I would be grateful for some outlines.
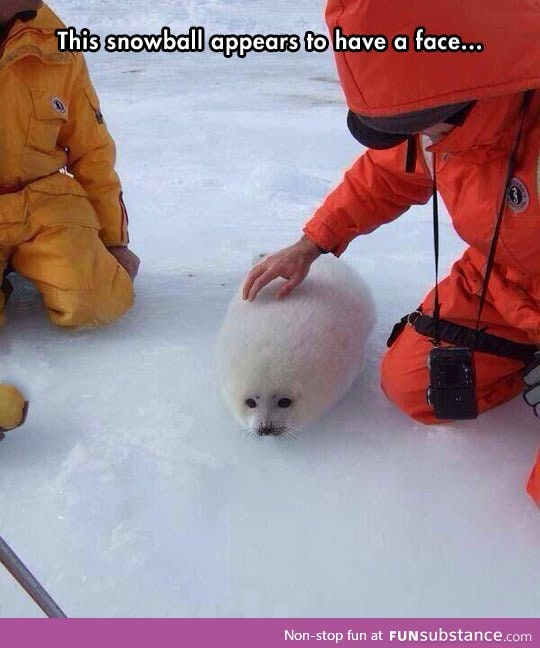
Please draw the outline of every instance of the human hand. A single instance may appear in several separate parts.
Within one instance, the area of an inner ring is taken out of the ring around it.
[[[307,277],[312,263],[320,256],[321,252],[315,243],[311,242],[306,236],[295,244],[269,256],[251,270],[244,285],[243,300],[253,301],[262,288],[278,277],[287,279],[286,283],[280,288],[277,294],[278,299],[286,297]]]
[[[137,276],[140,264],[140,260],[138,256],[131,251],[128,247],[120,246],[113,246],[106,249],[115,257],[122,267],[126,270],[133,281]]]

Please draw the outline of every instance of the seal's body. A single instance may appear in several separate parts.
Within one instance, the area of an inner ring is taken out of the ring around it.
[[[297,430],[305,424],[318,418],[345,394],[362,368],[366,341],[375,321],[374,305],[367,286],[349,266],[333,257],[324,256],[315,261],[307,279],[287,298],[278,301],[275,295],[281,283],[275,282],[261,291],[255,302],[242,301],[241,289],[232,300],[220,335],[220,355],[222,386],[226,400],[239,422],[260,435],[280,435],[290,430]]]

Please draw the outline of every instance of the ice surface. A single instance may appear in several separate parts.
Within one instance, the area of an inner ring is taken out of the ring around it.
[[[254,54],[239,62],[213,54],[99,54],[87,56],[109,126],[116,139],[130,217],[133,248],[144,258],[133,312],[108,330],[71,335],[50,326],[34,289],[19,280],[2,334],[2,378],[21,386],[33,402],[28,423],[0,445],[0,530],[72,616],[539,616],[540,515],[523,490],[540,436],[539,424],[519,399],[483,416],[479,421],[429,429],[411,422],[388,404],[378,388],[378,365],[390,326],[404,313],[416,307],[433,279],[430,208],[414,209],[394,223],[352,244],[346,258],[372,284],[380,318],[370,345],[367,371],[339,407],[293,443],[244,439],[222,402],[217,385],[213,347],[228,302],[255,255],[294,241],[306,219],[359,152],[345,125],[345,109],[330,54]],[[192,25],[204,25],[209,33],[323,31],[323,3],[310,0],[152,0],[54,0],[53,5],[68,23],[104,35],[109,32],[158,32],[164,24],[179,33]],[[39,616],[39,612],[6,574],[0,571],[0,616]],[[444,219],[443,264],[446,270],[464,247]]]

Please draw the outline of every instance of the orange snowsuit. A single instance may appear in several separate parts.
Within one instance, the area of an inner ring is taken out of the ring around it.
[[[427,151],[435,154],[438,187],[458,233],[470,246],[440,286],[441,318],[474,328],[486,262],[503,193],[510,154],[518,128],[524,90],[540,88],[540,7],[536,0],[440,0],[418,0],[414,3],[384,2],[377,0],[328,0],[327,21],[331,31],[338,25],[345,34],[384,34],[391,43],[394,36],[404,33],[412,39],[409,52],[395,52],[391,46],[383,53],[336,53],[337,66],[350,110],[369,117],[392,116],[455,103],[478,100],[465,122]],[[535,92],[528,108],[513,183],[519,190],[514,201],[507,199],[495,265],[482,322],[490,333],[521,343],[540,344],[540,92]],[[433,180],[425,156],[419,155],[414,173],[406,173],[407,142],[388,150],[369,150],[361,156],[305,227],[305,234],[320,247],[341,255],[351,240],[395,219],[415,204],[426,204],[432,195]],[[384,393],[411,417],[428,424],[437,422],[425,398],[429,379],[426,361],[432,344],[408,325],[383,359],[381,380]],[[480,412],[511,399],[523,390],[522,363],[477,352],[475,356]],[[428,34],[459,34],[465,43],[484,43],[483,53],[415,52],[414,30],[421,25]],[[529,480],[528,492],[540,505],[540,455]],[[423,312],[433,313],[433,291],[423,301]]]
[[[0,278],[9,263],[16,271],[34,282],[42,294],[50,319],[56,324],[66,326],[95,326],[112,322],[123,314],[133,303],[133,286],[128,274],[108,251],[107,247],[128,245],[127,220],[119,179],[114,170],[116,149],[102,118],[98,99],[91,83],[83,55],[58,52],[55,30],[65,26],[47,6],[43,5],[36,18],[28,22],[16,22],[0,49],[0,101],[3,117],[0,127]],[[3,320],[4,296],[0,292],[0,324]]]

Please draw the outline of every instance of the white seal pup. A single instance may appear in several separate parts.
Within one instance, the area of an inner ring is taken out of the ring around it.
[[[363,280],[344,262],[328,255],[315,260],[307,278],[285,299],[277,300],[275,295],[283,280],[275,281],[263,289],[254,302],[243,301],[241,287],[231,302],[220,333],[219,350],[222,387],[226,401],[239,422],[253,433],[263,436],[279,436],[297,430],[318,418],[346,393],[362,369],[366,343],[375,321],[375,309],[369,289]]]

